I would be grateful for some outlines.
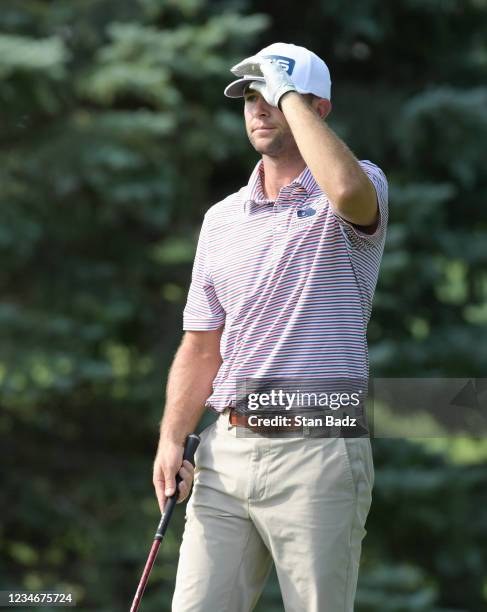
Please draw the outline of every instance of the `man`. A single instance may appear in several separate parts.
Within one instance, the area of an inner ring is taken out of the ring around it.
[[[324,121],[331,111],[329,68],[314,53],[295,45],[275,43],[231,69],[240,78],[225,89],[227,97],[244,97],[245,125],[250,142],[261,157],[246,186],[213,207],[206,214],[201,231],[184,318],[185,335],[170,372],[160,442],[154,466],[154,482],[160,507],[174,490],[177,470],[184,479],[180,486],[181,500],[188,495],[194,473],[189,462],[181,467],[184,438],[194,430],[206,406],[220,413],[216,421],[202,432],[202,441],[197,453],[193,493],[189,502],[173,601],[173,612],[246,612],[254,608],[274,561],[286,611],[301,612],[352,612],[364,526],[370,505],[374,474],[369,438],[307,437],[305,429],[292,437],[277,438],[266,435],[267,429],[254,428],[252,436],[237,435],[237,424],[249,425],[235,413],[236,383],[247,378],[285,377],[366,378],[368,374],[366,330],[384,244],[387,219],[387,183],[383,172],[371,162],[360,162]]]

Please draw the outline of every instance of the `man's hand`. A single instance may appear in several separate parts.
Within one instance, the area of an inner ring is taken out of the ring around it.
[[[166,439],[161,438],[155,460],[153,471],[153,482],[161,513],[163,512],[166,501],[175,491],[176,482],[174,481],[178,472],[182,480],[178,485],[179,495],[177,503],[182,502],[189,494],[193,480],[194,474],[194,469],[191,463],[186,460],[183,463],[183,457],[184,447]]]
[[[261,60],[255,57],[251,57],[243,60],[231,68],[231,72],[237,77],[250,76],[255,76],[262,77],[263,75],[261,69]]]
[[[279,108],[279,102],[283,95],[291,91],[296,92],[296,88],[290,77],[284,68],[277,62],[273,60],[265,60],[260,63],[261,69],[265,82],[259,81],[252,81],[248,87],[260,93],[269,105]]]

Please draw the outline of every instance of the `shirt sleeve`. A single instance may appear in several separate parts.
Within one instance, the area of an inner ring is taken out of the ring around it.
[[[206,216],[201,229],[193,267],[191,283],[183,316],[183,330],[188,331],[204,331],[215,330],[221,327],[225,321],[225,312],[217,297],[209,269],[208,222]]]
[[[380,246],[384,243],[386,230],[388,219],[388,183],[384,173],[378,166],[367,160],[361,160],[360,164],[375,188],[379,212],[377,225],[373,233],[368,233],[360,229],[360,227],[344,219],[333,211],[333,212],[350,247],[361,250],[367,249],[374,246]]]

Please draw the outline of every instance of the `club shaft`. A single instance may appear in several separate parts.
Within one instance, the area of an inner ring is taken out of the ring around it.
[[[150,574],[156,558],[160,544],[161,540],[159,539],[155,539],[152,545],[144,570],[135,595],[132,605],[129,612],[137,612],[141,600]]]
[[[137,612],[141,600],[159,549],[160,544],[164,536],[171,517],[176,503],[176,494],[167,499],[165,508],[160,521],[144,570],[131,607],[130,612]]]

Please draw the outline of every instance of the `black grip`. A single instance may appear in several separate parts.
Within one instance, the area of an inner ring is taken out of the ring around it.
[[[176,478],[176,492],[167,499],[164,511],[161,517],[161,520],[155,535],[155,539],[161,541],[163,538],[173,512],[176,501],[178,497],[178,484],[182,481],[181,477],[177,473]],[[199,436],[195,434],[189,434],[185,442],[183,456],[183,460],[189,460],[194,467],[194,456],[197,448],[200,442]]]
[[[200,442],[200,437],[196,434],[189,434],[186,440],[184,450],[183,456],[183,460],[188,460],[193,466],[195,465],[194,460],[194,456]]]
[[[194,466],[194,456],[200,442],[200,437],[196,434],[189,434],[186,439],[184,448],[183,457],[183,461],[187,460]],[[176,493],[174,494],[177,498],[177,485],[181,482],[182,478],[177,473],[176,478]]]

